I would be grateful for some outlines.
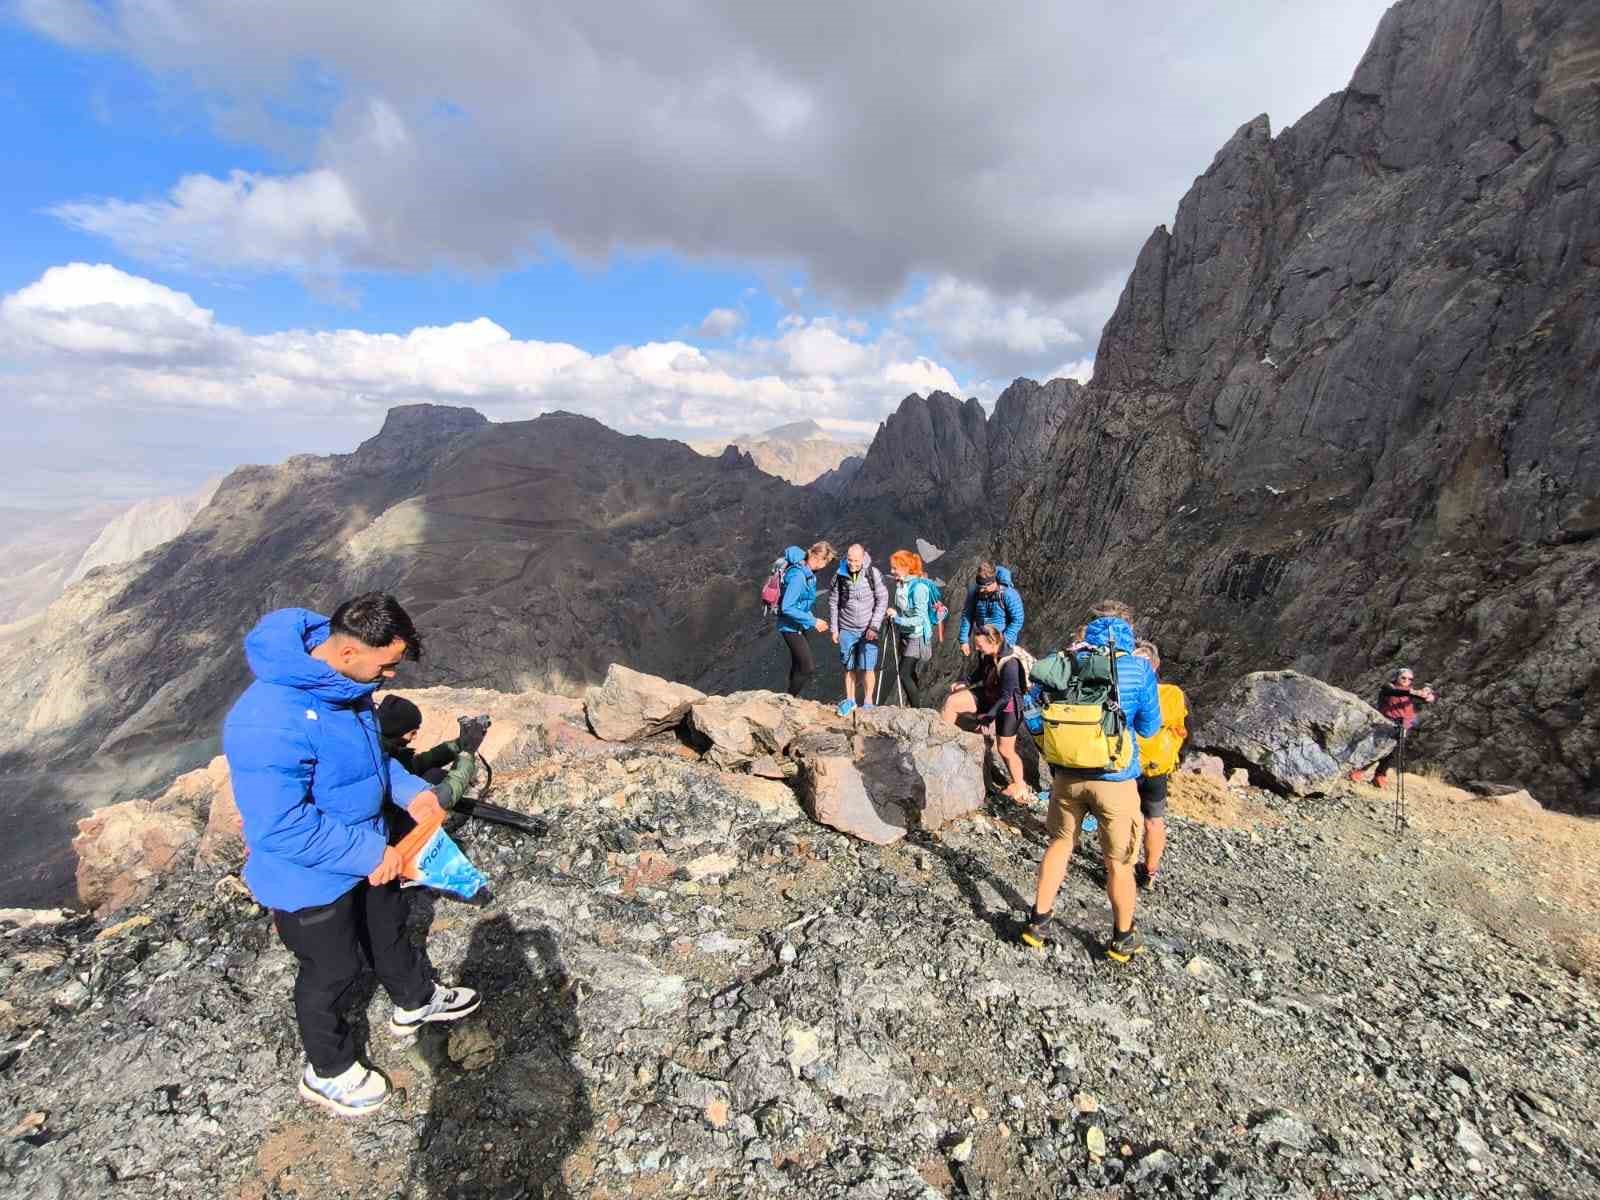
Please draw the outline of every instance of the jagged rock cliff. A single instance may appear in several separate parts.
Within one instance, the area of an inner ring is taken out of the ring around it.
[[[1201,690],[1246,668],[1293,666],[1365,692],[1402,659],[1442,694],[1414,749],[1457,775],[1529,782],[1542,799],[1600,805],[1600,717],[1589,701],[1600,634],[1600,373],[1600,8],[1586,1],[1405,0],[1387,13],[1350,85],[1273,139],[1264,116],[1243,125],[1183,200],[1174,223],[1149,237],[1101,341],[1089,399],[1017,506],[1004,546],[1029,577],[1032,640],[1064,634],[1095,595],[1113,591],[1135,604],[1167,655],[1166,673]]]
[[[906,528],[947,545],[972,535],[984,539],[1003,521],[1019,485],[1032,474],[1063,421],[1074,412],[1081,385],[1061,378],[1044,385],[1019,378],[1002,393],[989,417],[975,398],[963,402],[944,392],[908,396],[880,428],[859,469],[837,494],[855,508],[877,508]]]

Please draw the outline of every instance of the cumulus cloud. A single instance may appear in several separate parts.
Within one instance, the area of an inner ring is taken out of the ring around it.
[[[868,339],[855,326],[827,319],[791,319],[774,337],[748,337],[716,350],[681,341],[650,342],[595,355],[570,344],[519,339],[488,317],[396,333],[290,330],[255,335],[220,321],[186,294],[107,265],[73,264],[57,267],[0,300],[0,349],[10,364],[8,391],[28,415],[0,430],[0,451],[15,465],[9,487],[57,497],[87,487],[114,463],[160,462],[146,490],[167,490],[245,461],[272,461],[290,452],[344,450],[373,431],[390,405],[423,401],[471,405],[494,419],[518,419],[559,408],[587,413],[622,431],[690,439],[808,418],[840,431],[868,431],[910,391],[961,390],[954,375],[893,330]]]
[[[436,4],[405,0],[214,5],[176,0],[18,0],[21,18],[59,41],[113,51],[197,90],[221,112],[269,115],[292,100],[285,141],[311,130],[315,148],[283,175],[187,176],[162,197],[88,198],[60,207],[62,218],[146,259],[293,270],[495,268],[518,264],[546,244],[591,260],[624,249],[799,268],[822,293],[860,305],[888,304],[914,279],[949,279],[999,299],[994,319],[962,316],[959,292],[933,298],[958,310],[927,313],[979,358],[999,346],[1058,359],[1073,333],[1092,342],[1108,310],[1063,315],[1056,306],[1104,289],[1236,127],[1266,109],[1281,126],[1345,83],[1388,0],[1308,6],[1249,0],[1223,5],[940,5],[819,0],[807,5],[756,5],[697,0],[661,7],[616,0],[480,0],[441,22]],[[327,86],[305,94],[308,65]]]
[[[745,323],[744,315],[737,310],[724,307],[717,307],[708,312],[699,325],[698,332],[701,337],[716,339],[725,338],[737,332]]]

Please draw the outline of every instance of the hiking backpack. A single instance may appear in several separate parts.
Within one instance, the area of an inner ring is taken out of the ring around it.
[[[938,642],[942,643],[944,639],[944,622],[949,611],[943,602],[939,584],[926,576],[916,576],[911,579],[910,585],[914,586],[919,583],[925,586],[930,597],[928,607],[930,623],[935,631]]]
[[[1124,652],[1114,646],[1090,648],[1077,653],[1059,652],[1035,663],[1032,675],[1045,687],[1040,748],[1047,762],[1057,767],[1118,773],[1130,764],[1136,747],[1120,699],[1115,661]]]
[[[778,610],[781,600],[784,576],[788,565],[787,558],[779,558],[775,562],[761,591],[761,597],[764,615],[773,615]]]

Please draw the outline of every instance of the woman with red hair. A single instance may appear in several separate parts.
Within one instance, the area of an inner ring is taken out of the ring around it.
[[[922,695],[921,673],[932,654],[933,628],[933,606],[937,599],[936,588],[926,577],[922,559],[917,553],[902,549],[889,556],[890,576],[895,582],[895,590],[889,615],[893,623],[899,660],[899,681],[908,707],[921,707]]]

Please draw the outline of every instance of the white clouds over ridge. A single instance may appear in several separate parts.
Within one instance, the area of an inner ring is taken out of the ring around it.
[[[163,76],[184,79],[227,111],[270,115],[276,102],[302,99],[306,63],[334,83],[311,122],[307,159],[278,175],[186,176],[166,196],[82,199],[57,207],[63,219],[147,260],[295,271],[514,268],[546,242],[590,261],[623,250],[675,253],[694,260],[797,267],[834,301],[885,305],[915,280],[948,278],[1013,307],[1027,296],[1047,311],[971,337],[974,348],[1052,338],[1057,361],[1064,350],[1053,306],[1076,305],[1066,327],[1092,342],[1109,310],[1083,304],[1120,283],[1140,243],[1235,127],[1266,109],[1280,126],[1344,83],[1388,0],[1350,0],[1338,5],[1285,5],[1277,0],[1122,5],[909,3],[818,0],[806,5],[735,4],[703,0],[654,7],[625,0],[475,0],[442,17],[435,0],[285,0],[270,4],[220,4],[196,0],[18,0],[22,18],[56,40],[117,52]]]
[[[910,340],[891,331],[869,339],[856,327],[825,319],[790,319],[774,338],[743,338],[727,349],[709,351],[683,341],[655,342],[594,354],[564,343],[519,340],[487,317],[399,334],[343,330],[250,334],[221,322],[185,294],[106,265],[76,263],[51,269],[35,282],[0,300],[0,353],[14,364],[7,388],[18,404],[39,413],[75,413],[90,423],[115,417],[136,441],[183,443],[185,421],[197,414],[227,420],[229,444],[213,446],[219,457],[194,464],[197,476],[244,461],[271,459],[276,446],[297,450],[345,449],[371,431],[391,405],[423,401],[470,405],[496,420],[516,419],[559,408],[581,411],[625,432],[692,438],[813,417],[845,430],[875,425],[907,392],[960,389],[949,370],[917,354]],[[52,470],[63,470],[74,450],[63,444]],[[27,436],[31,423],[23,417],[4,436]]]

